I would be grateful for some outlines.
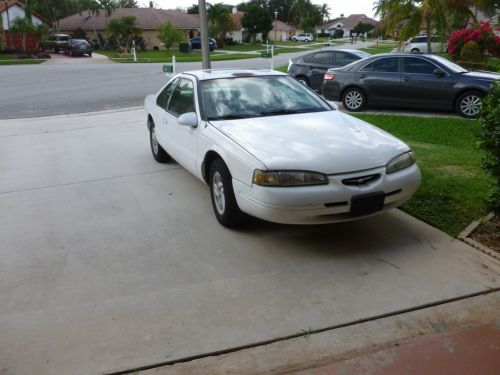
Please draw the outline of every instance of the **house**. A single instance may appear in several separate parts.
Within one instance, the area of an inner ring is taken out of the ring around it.
[[[157,27],[168,21],[176,28],[184,32],[186,40],[199,34],[200,28],[200,20],[198,15],[187,14],[177,10],[169,10],[149,8],[118,8],[113,11],[109,17],[104,9],[96,13],[92,13],[85,11],[80,14],[76,14],[59,20],[59,28],[61,33],[72,34],[80,27],[86,34],[89,40],[97,39],[97,34],[99,33],[104,36],[107,34],[106,28],[110,20],[119,19],[125,16],[131,16],[135,17],[137,25],[143,30],[142,37],[146,42],[147,48],[151,49],[164,46],[158,38]]]
[[[249,33],[244,30],[241,23],[241,20],[244,15],[244,12],[237,11],[236,7],[233,7],[232,12],[230,15],[230,18],[232,26],[231,30],[225,35],[229,38],[232,38],[233,42],[240,43],[247,41],[249,37]]]
[[[275,20],[273,23],[273,28],[268,35],[268,39],[272,41],[285,41],[289,39],[289,38],[297,33],[297,31],[294,26],[290,25],[279,20]]]
[[[361,22],[370,24],[375,27],[378,23],[378,21],[368,17],[364,14],[352,14],[345,18],[339,18],[332,21],[326,24],[322,25],[316,27],[316,34],[328,34],[333,35],[337,29],[343,30],[343,36],[346,37],[351,36],[352,30],[355,27]]]
[[[20,49],[22,48],[22,39],[20,35],[12,33],[9,31],[11,23],[17,18],[26,18],[25,5],[16,0],[0,1],[0,12],[3,38],[4,40],[5,48]],[[39,40],[39,36],[31,35],[26,38],[26,47],[28,51],[35,51]],[[34,25],[37,26],[44,23],[48,24],[47,20],[43,17],[33,12],[31,14],[31,20]]]

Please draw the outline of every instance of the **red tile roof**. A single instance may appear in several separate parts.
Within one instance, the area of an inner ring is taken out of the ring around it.
[[[276,31],[293,31],[296,29],[293,26],[283,22],[279,20],[275,20],[277,21],[273,21],[273,27],[272,31],[274,31],[276,28]]]
[[[106,23],[113,19],[118,19],[125,16],[134,16],[139,27],[146,30],[153,30],[163,23],[170,21],[173,26],[179,29],[186,29],[188,30],[200,28],[200,23],[199,16],[188,14],[175,10],[169,10],[149,8],[119,8],[114,10],[110,16],[107,16],[106,11],[102,9],[98,14],[91,14],[87,11],[64,18],[59,21],[59,28],[62,30],[75,30],[80,27],[83,30],[104,30],[106,27]]]

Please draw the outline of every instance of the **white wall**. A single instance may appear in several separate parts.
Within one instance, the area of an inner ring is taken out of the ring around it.
[[[25,13],[24,9],[17,5],[15,5],[8,8],[8,11],[9,17],[11,24],[15,18],[19,17],[23,18],[25,17]],[[1,13],[2,19],[2,23],[4,31],[9,29],[7,19],[7,10],[6,10]],[[32,15],[32,23],[36,26],[42,23],[42,21],[38,18],[36,16]]]

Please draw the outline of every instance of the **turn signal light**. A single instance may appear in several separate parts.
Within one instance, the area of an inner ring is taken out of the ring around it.
[[[324,77],[325,80],[331,80],[335,78],[335,74],[333,73],[327,72]]]

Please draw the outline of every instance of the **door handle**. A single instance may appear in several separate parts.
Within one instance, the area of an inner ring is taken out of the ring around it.
[[[164,124],[167,124],[167,119],[164,118],[163,121]]]
[[[411,80],[411,78],[409,77],[404,77],[404,81],[406,81],[406,82]]]
[[[365,74],[361,74],[360,77],[362,79],[366,78],[366,75]]]

